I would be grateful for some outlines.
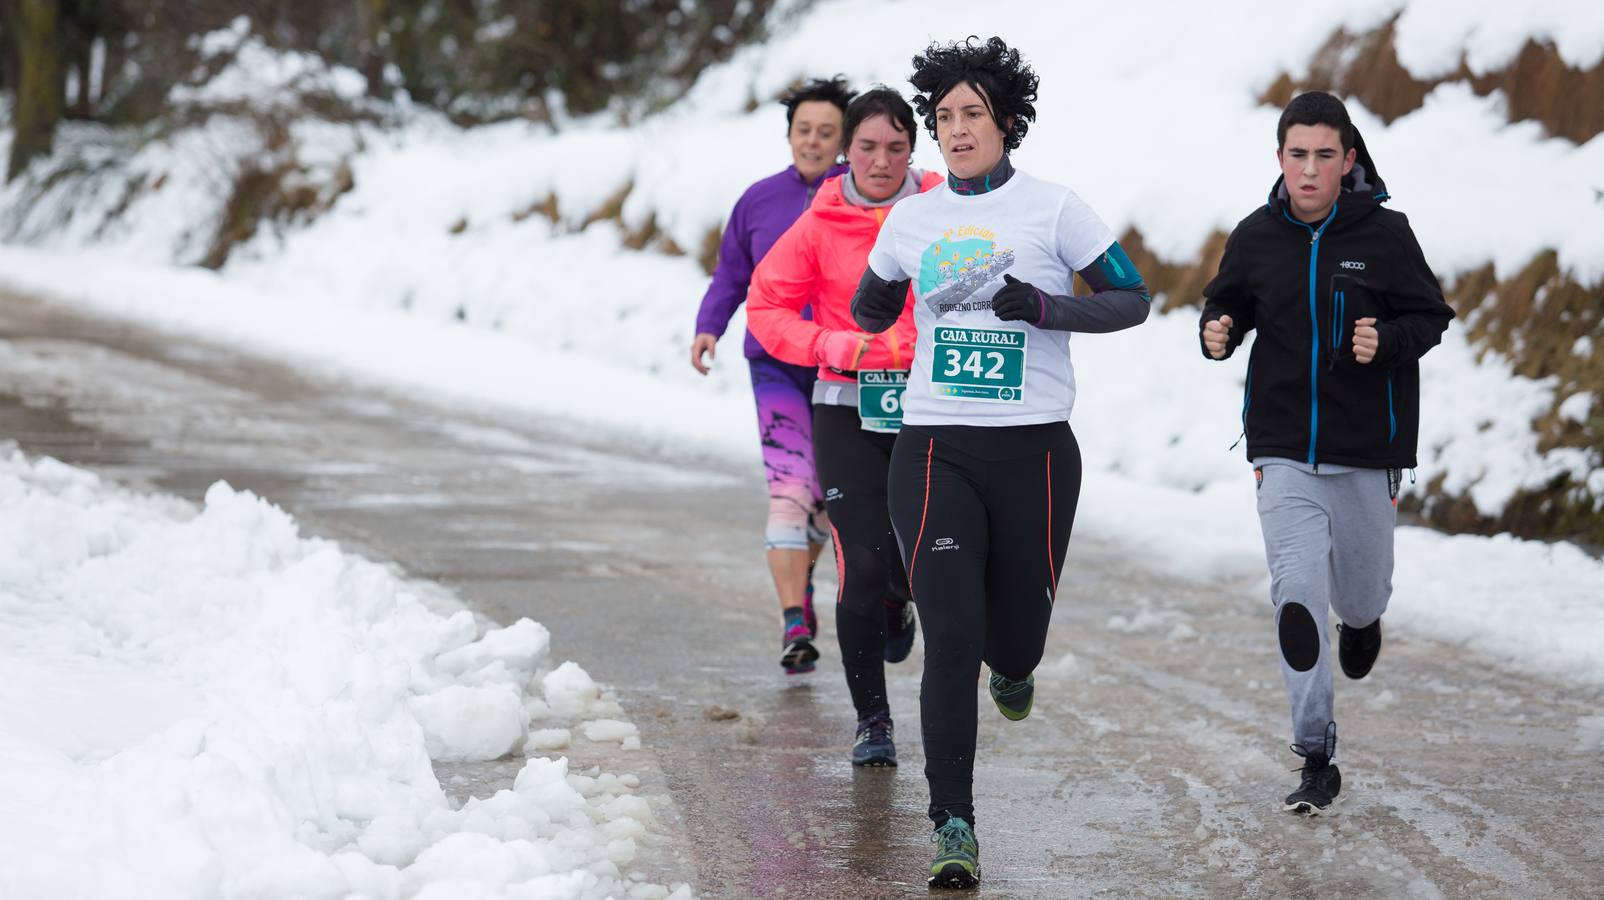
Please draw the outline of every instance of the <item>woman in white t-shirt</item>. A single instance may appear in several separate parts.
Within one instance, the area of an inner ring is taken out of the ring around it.
[[[1001,39],[971,40],[930,47],[914,60],[915,106],[939,144],[949,172],[946,186],[902,200],[887,216],[853,301],[853,317],[867,332],[880,332],[894,323],[913,282],[917,339],[888,481],[888,504],[924,632],[926,651],[921,696],[921,720],[937,848],[929,876],[932,887],[974,887],[979,881],[978,842],[974,835],[973,774],[977,724],[975,685],[982,660],[989,666],[991,695],[1006,719],[1027,717],[1079,493],[1081,470],[1078,446],[1068,423],[1076,391],[1068,332],[1111,332],[1144,322],[1151,305],[1146,286],[1106,225],[1071,189],[1014,170],[1007,152],[1018,146],[1035,115],[1037,76]],[[1079,272],[1093,294],[1073,297],[1071,279]]]

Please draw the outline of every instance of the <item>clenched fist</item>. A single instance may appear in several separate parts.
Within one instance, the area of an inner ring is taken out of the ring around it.
[[[821,365],[843,372],[855,371],[869,346],[870,335],[852,331],[823,329],[816,340],[813,353],[815,361]]]
[[[1210,355],[1216,359],[1223,359],[1226,355],[1231,329],[1233,323],[1230,316],[1224,315],[1218,319],[1207,322],[1202,328],[1202,339],[1205,347]]]
[[[1361,364],[1370,363],[1374,358],[1379,348],[1379,336],[1375,324],[1377,320],[1373,317],[1356,319],[1353,336],[1353,352],[1356,361]]]

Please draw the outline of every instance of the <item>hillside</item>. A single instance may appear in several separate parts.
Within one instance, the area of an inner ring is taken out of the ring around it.
[[[1604,13],[1563,2],[1526,3],[1517,14],[1488,3],[1366,1],[1266,21],[1244,0],[1191,10],[1149,1],[1071,13],[1027,3],[996,3],[984,26],[1021,46],[1043,77],[1038,121],[1015,158],[1022,169],[1072,185],[1119,233],[1169,312],[1127,336],[1074,344],[1085,387],[1075,420],[1093,468],[1193,493],[1242,477],[1241,451],[1231,452],[1243,372],[1197,358],[1192,311],[1231,226],[1261,200],[1275,175],[1273,133],[1278,105],[1296,90],[1319,86],[1341,91],[1461,317],[1424,365],[1421,467],[1406,503],[1439,529],[1604,542],[1604,157],[1599,93],[1604,82]],[[373,99],[359,73],[312,54],[275,50],[244,19],[208,37],[205,79],[173,88],[159,123],[119,127],[69,122],[54,151],[0,191],[0,282],[104,299],[120,285],[89,279],[78,260],[141,268],[152,304],[165,292],[390,314],[504,335],[595,378],[653,382],[653,410],[628,403],[549,408],[745,457],[750,428],[743,373],[730,344],[710,386],[684,365],[692,319],[725,213],[748,183],[785,165],[784,114],[771,100],[797,77],[842,72],[859,85],[880,81],[906,90],[907,60],[930,40],[963,36],[918,24],[969,21],[964,4],[782,3],[765,22],[768,37],[703,70],[683,97],[656,112],[560,115],[468,126],[409,98]],[[201,265],[219,273],[202,288],[163,287],[160,274]],[[940,168],[934,142],[922,135],[915,164]]]

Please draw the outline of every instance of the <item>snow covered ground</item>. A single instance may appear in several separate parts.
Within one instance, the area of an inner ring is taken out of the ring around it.
[[[28,460],[11,450],[0,461],[0,735],[0,897],[65,897],[689,897],[631,877],[631,862],[653,816],[632,775],[573,772],[559,752],[579,727],[592,739],[639,744],[616,704],[577,664],[551,660],[547,629],[527,619],[479,636],[470,612],[436,610],[450,598],[427,597],[386,568],[346,554],[330,541],[302,538],[289,515],[250,493],[214,484],[200,509],[170,498],[132,494],[54,460]],[[512,788],[453,810],[431,771],[430,760],[482,760],[522,751],[532,753]]]

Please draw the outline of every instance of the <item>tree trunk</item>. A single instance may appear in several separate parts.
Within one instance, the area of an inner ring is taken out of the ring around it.
[[[0,89],[10,94],[16,85],[18,68],[16,62],[18,41],[16,35],[15,5],[14,0],[0,0]]]
[[[76,74],[77,94],[67,112],[68,118],[86,120],[92,117],[92,99],[91,94],[93,43],[91,36],[86,42],[81,43],[73,48],[73,58],[71,62]]]
[[[387,55],[385,46],[390,13],[388,0],[361,0],[358,11],[361,35],[360,39],[358,69],[366,78],[368,96],[376,98],[389,98],[390,92],[384,81],[384,70],[387,63]]]
[[[62,116],[65,100],[65,82],[58,26],[57,0],[14,0],[12,19],[15,23],[18,73],[15,93],[14,136],[7,173],[7,182],[25,169],[31,160],[50,151],[55,129]]]

